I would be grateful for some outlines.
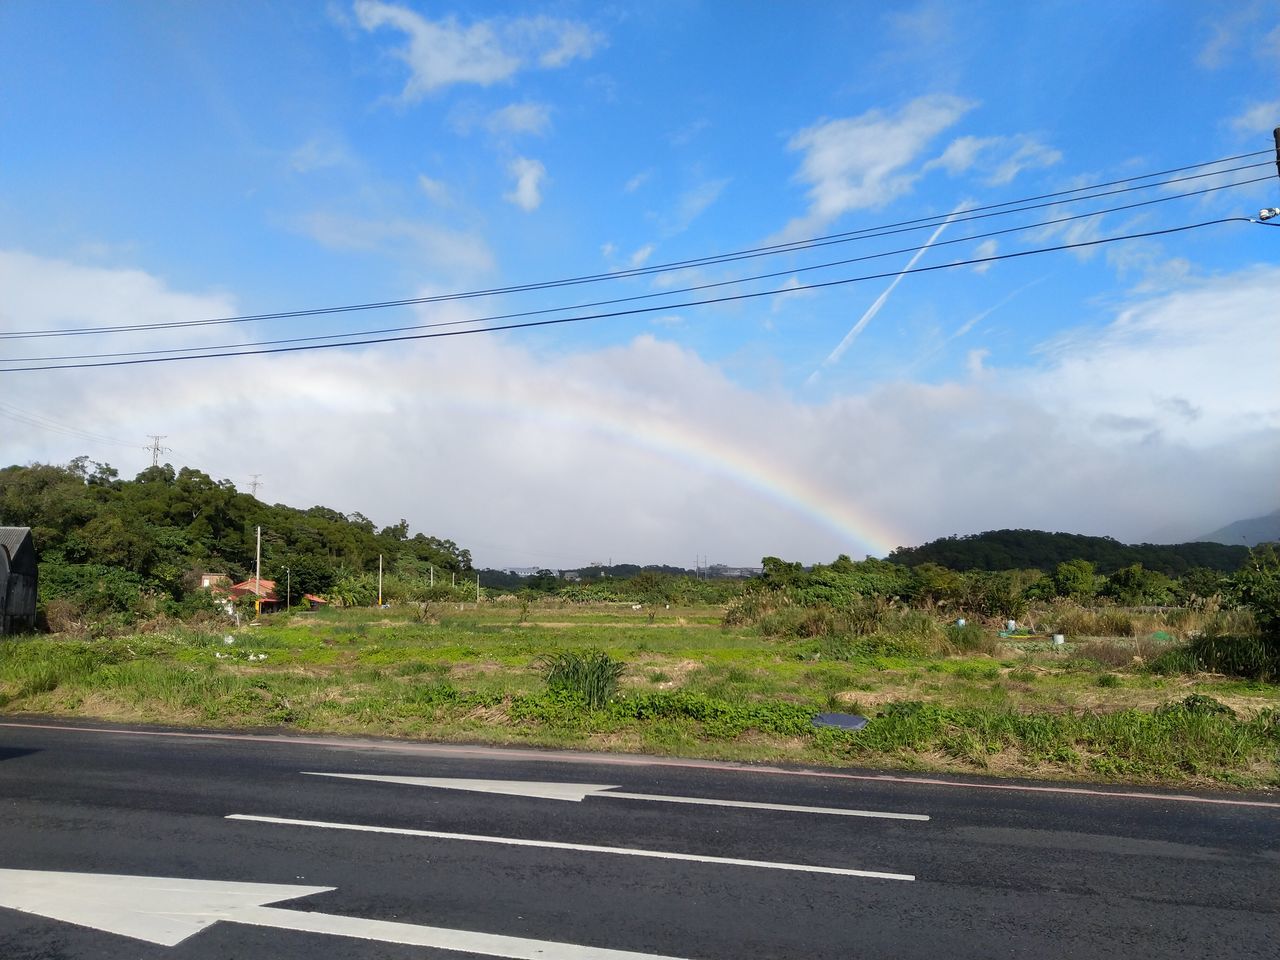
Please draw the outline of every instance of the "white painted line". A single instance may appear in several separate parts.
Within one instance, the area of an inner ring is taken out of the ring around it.
[[[612,798],[816,814],[918,821],[929,821],[929,815],[827,807],[823,807],[665,795],[652,795],[617,791],[617,787],[608,785],[534,781],[439,778],[407,776],[300,771],[304,775],[435,788],[580,802],[588,797]]]
[[[638,800],[648,800],[675,803],[717,806],[856,817],[889,819],[926,822],[930,820],[930,815],[853,809],[844,808],[819,807],[750,801],[735,801],[693,797],[637,794],[622,792],[599,793],[599,796]]]
[[[1092,798],[1186,803],[1280,810],[1280,802],[1258,800],[1080,787],[947,780],[942,778],[787,768],[718,761],[635,755],[561,751],[367,739],[108,728],[10,721],[0,721],[0,727],[106,735],[237,742],[278,746],[304,746],[360,752],[378,751],[396,754],[499,761],[568,763],[650,768],[694,769],[728,773],[816,778],[965,789],[1072,795]]]
[[[269,907],[265,904],[332,891],[336,888],[148,877],[0,869],[0,906],[164,946],[175,946],[219,921],[391,943],[411,945],[518,960],[680,960],[674,957],[420,925]]]
[[[440,778],[325,772],[301,771],[302,775],[445,789],[567,801],[580,802],[588,796],[597,795],[616,788],[609,785],[536,781],[515,781],[501,780]]]
[[[328,822],[252,815],[232,814],[225,819],[292,826],[298,826],[471,842],[629,856],[703,863],[877,879],[909,881],[916,880],[913,875],[801,864],[717,857],[662,851],[481,835],[357,824]]]
[[[241,911],[233,918],[235,922],[296,931],[334,935],[381,942],[420,946],[515,960],[655,960],[680,960],[673,957],[550,941],[535,940],[460,930],[318,913],[305,912],[262,906]]]

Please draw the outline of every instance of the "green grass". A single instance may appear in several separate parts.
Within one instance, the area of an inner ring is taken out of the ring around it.
[[[1139,637],[1082,640],[1058,649],[1036,637],[993,642],[991,633],[931,628],[918,617],[895,612],[888,620],[897,632],[795,638],[742,625],[724,626],[716,608],[630,611],[629,605],[531,605],[521,623],[512,608],[442,605],[433,623],[411,610],[330,610],[226,631],[183,629],[93,641],[53,635],[0,641],[0,710],[177,724],[268,727],[475,742],[517,743],[815,764],[848,764],[1186,785],[1280,786],[1280,688],[1261,679],[1233,679],[1160,667],[1184,646]],[[602,669],[616,674],[616,689],[592,696],[590,680],[564,682],[549,666],[572,664],[583,650],[598,650]],[[833,709],[871,717],[865,730],[853,733],[812,728],[812,714]],[[1230,708],[1225,713],[1209,709],[1189,696],[1211,697]]]

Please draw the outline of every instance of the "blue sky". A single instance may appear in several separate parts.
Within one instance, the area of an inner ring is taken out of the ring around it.
[[[195,319],[484,289],[672,262],[997,203],[1267,148],[1280,117],[1280,3],[766,4],[115,3],[11,2],[0,7],[0,283],[0,331]],[[501,334],[303,354],[110,369],[3,373],[12,358],[248,342],[550,308],[774,273],[733,293],[903,269],[912,253],[821,271],[804,266],[924,244],[934,229],[809,252],[510,297],[185,332],[1,341],[0,460],[64,462],[81,452],[136,471],[146,433],[165,433],[172,457],[241,484],[261,473],[264,497],[303,506],[318,502],[458,539],[483,563],[563,566],[607,558],[690,563],[695,553],[736,565],[771,552],[810,561],[998,526],[1039,526],[1136,538],[1192,535],[1276,506],[1280,443],[1280,340],[1273,332],[1278,240],[1264,227],[1234,223],[1153,239],[904,277],[868,318],[888,279],[722,305],[661,309],[647,314]],[[918,266],[1243,215],[1280,202],[1280,180],[1047,228],[1043,220],[1176,192],[1173,188],[946,227]],[[1276,172],[1264,167],[1188,183],[1190,190]],[[972,234],[1015,225],[1026,230],[982,241]]]

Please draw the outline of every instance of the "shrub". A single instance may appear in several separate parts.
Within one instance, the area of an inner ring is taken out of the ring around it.
[[[946,641],[956,652],[978,652],[992,655],[998,645],[997,638],[992,636],[978,624],[967,622],[964,626],[952,625],[946,628]]]
[[[1190,715],[1195,716],[1224,716],[1235,717],[1235,713],[1229,707],[1210,696],[1199,694],[1192,694],[1179,701],[1172,701],[1156,708],[1155,715],[1162,716]]]
[[[1049,620],[1053,625],[1053,632],[1061,633],[1069,637],[1096,636],[1100,633],[1098,616],[1093,612],[1073,603],[1058,605],[1049,616]]]
[[[1199,664],[1197,658],[1187,646],[1177,646],[1169,649],[1149,662],[1149,667],[1152,672],[1161,675],[1191,674],[1199,671]]]
[[[853,661],[870,659],[878,657],[899,657],[907,659],[921,659],[930,655],[931,651],[928,645],[917,639],[905,636],[890,634],[877,634],[869,636],[833,638],[823,645],[821,652],[825,658],[841,661]]]
[[[625,668],[625,664],[610,657],[606,652],[599,650],[569,651],[543,656],[540,660],[547,686],[552,693],[580,700],[590,709],[600,709],[613,697],[617,690],[619,679]]]
[[[1193,639],[1188,645],[1188,650],[1200,668],[1208,671],[1267,681],[1280,676],[1280,656],[1259,636],[1228,636],[1205,633]]]
[[[1097,630],[1101,636],[1131,637],[1135,635],[1135,626],[1132,618],[1126,612],[1115,610],[1104,610],[1097,617]]]

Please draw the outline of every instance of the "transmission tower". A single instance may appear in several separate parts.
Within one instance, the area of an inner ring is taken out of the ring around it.
[[[262,483],[260,479],[261,475],[259,474],[252,474],[250,483],[251,495],[256,498],[257,492]]]
[[[152,467],[159,466],[160,455],[172,452],[170,448],[162,446],[160,442],[168,436],[166,435],[147,435],[153,442],[145,448],[151,451],[152,457]]]

